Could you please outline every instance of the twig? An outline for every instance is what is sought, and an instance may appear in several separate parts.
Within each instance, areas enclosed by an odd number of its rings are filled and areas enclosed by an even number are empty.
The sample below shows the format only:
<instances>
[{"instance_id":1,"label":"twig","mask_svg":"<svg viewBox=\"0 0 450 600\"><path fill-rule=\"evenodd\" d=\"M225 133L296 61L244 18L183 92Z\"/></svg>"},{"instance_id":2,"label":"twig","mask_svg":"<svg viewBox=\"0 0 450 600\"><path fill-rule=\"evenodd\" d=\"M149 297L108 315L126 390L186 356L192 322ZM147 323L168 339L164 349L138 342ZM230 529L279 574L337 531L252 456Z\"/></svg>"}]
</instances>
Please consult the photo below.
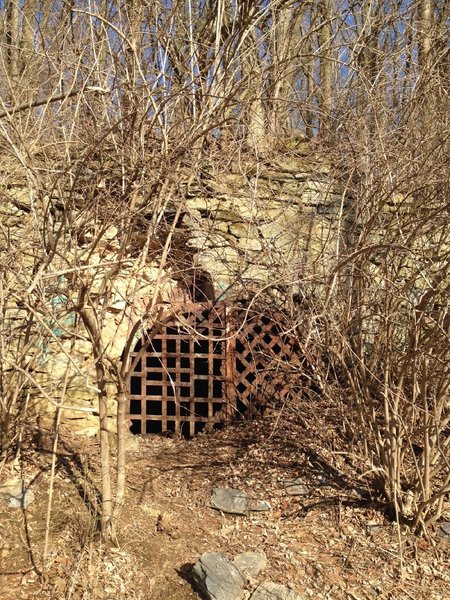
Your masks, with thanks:
<instances>
[{"instance_id":1,"label":"twig","mask_svg":"<svg viewBox=\"0 0 450 600\"><path fill-rule=\"evenodd\" d=\"M85 86L83 88L60 94L47 98L39 100L33 102L29 102L7 109L0 113L0 120L6 117L10 117L19 112L20 112L48 104L64 100L84 92L95 92L101 94L106 94L110 92L110 89L94 86Z\"/></svg>"}]
</instances>

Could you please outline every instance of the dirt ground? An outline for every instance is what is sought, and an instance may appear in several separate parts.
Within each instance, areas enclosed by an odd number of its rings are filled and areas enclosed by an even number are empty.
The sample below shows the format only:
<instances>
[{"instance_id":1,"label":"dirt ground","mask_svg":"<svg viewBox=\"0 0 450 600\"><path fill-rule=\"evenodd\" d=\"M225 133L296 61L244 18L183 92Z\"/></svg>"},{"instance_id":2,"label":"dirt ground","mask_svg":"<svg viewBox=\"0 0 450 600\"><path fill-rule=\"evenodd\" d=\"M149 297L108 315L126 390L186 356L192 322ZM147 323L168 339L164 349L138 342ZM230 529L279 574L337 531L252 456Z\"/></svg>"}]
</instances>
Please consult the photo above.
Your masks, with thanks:
<instances>
[{"instance_id":1,"label":"dirt ground","mask_svg":"<svg viewBox=\"0 0 450 600\"><path fill-rule=\"evenodd\" d=\"M264 578L291 585L305 598L337 600L390 599L438 600L450 597L450 542L438 535L437 527L428 539L416 537L388 520L378 499L374 498L357 457L339 447L334 430L324 411L316 409L321 419L312 427L300 412L269 413L256 420L245 422L188 441L155 436L137 439L128 453L128 483L126 505L120 521L116 548L103 546L97 535L99 452L97 439L80 437L63 428L58 450L57 472L53 498L47 567L42 574L42 554L47 510L51 453L50 438L40 431L30 440L15 473L31 482L36 500L25 510L0 507L0 599L5 600L32 598L41 599L105 600L110 599L194 600L198 597L189 583L190 566L206 551L219 551L231 558L242 551L264 551L269 565L257 579L248 583L249 593ZM254 498L268 501L273 509L267 513L253 513L246 517L225 515L206 506L214 487L231 487L246 491ZM308 497L288 496L282 482L290 478L300 478L311 487ZM0 482L13 474L14 466L6 465L0 473Z\"/></svg>"}]
</instances>

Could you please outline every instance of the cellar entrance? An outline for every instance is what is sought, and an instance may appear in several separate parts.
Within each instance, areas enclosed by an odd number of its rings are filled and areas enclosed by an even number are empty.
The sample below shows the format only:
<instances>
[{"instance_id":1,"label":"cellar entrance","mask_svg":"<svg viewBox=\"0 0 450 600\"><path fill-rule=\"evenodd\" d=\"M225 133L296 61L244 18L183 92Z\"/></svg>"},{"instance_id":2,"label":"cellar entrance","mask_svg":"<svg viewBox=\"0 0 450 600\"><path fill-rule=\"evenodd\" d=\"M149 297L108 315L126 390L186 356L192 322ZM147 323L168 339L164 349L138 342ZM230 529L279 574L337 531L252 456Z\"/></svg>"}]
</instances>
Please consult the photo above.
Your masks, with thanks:
<instances>
[{"instance_id":1,"label":"cellar entrance","mask_svg":"<svg viewBox=\"0 0 450 600\"><path fill-rule=\"evenodd\" d=\"M266 402L269 397L286 396L290 390L286 376L291 364L291 358L296 349L295 342L288 336L282 334L279 315L270 317L238 307L227 307L223 302L213 305L195 304L190 311L177 314L157 325L139 340L131 355L134 367L130 381L130 397L128 418L131 422L131 432L138 434L146 434L170 432L191 437L206 428L211 429Z\"/></svg>"}]
</instances>

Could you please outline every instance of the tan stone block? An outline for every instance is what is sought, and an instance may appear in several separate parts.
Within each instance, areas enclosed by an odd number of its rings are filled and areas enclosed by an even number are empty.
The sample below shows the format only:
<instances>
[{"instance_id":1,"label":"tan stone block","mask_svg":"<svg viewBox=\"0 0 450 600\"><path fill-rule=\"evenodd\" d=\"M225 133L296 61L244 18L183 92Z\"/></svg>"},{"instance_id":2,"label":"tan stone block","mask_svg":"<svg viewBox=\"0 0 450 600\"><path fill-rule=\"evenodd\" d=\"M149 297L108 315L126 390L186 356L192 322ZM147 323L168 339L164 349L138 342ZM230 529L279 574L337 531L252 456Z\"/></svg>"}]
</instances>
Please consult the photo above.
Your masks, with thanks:
<instances>
[{"instance_id":1,"label":"tan stone block","mask_svg":"<svg viewBox=\"0 0 450 600\"><path fill-rule=\"evenodd\" d=\"M229 223L227 222L219 222L221 221L214 223L214 227L215 231L219 231L226 234L229 230Z\"/></svg>"},{"instance_id":2,"label":"tan stone block","mask_svg":"<svg viewBox=\"0 0 450 600\"><path fill-rule=\"evenodd\" d=\"M192 210L196 210L201 212L208 211L212 211L216 210L220 207L221 203L220 199L207 197L203 197L199 196L199 197L190 198L186 201L186 205L188 209Z\"/></svg>"},{"instance_id":3,"label":"tan stone block","mask_svg":"<svg viewBox=\"0 0 450 600\"><path fill-rule=\"evenodd\" d=\"M90 421L84 420L79 423L75 421L71 423L73 429L75 434L78 435L88 437L95 437L99 432L99 424L90 424Z\"/></svg>"},{"instance_id":4,"label":"tan stone block","mask_svg":"<svg viewBox=\"0 0 450 600\"><path fill-rule=\"evenodd\" d=\"M238 238L246 238L248 237L250 228L248 224L242 223L233 223L229 225L229 230L232 235Z\"/></svg>"},{"instance_id":5,"label":"tan stone block","mask_svg":"<svg viewBox=\"0 0 450 600\"><path fill-rule=\"evenodd\" d=\"M246 239L241 239L240 242L241 247L245 250L253 252L261 252L263 249L263 245L262 241L256 238L248 238Z\"/></svg>"},{"instance_id":6,"label":"tan stone block","mask_svg":"<svg viewBox=\"0 0 450 600\"><path fill-rule=\"evenodd\" d=\"M98 393L94 387L95 386L89 387L76 387L68 388L66 394L67 399L64 404L70 404L72 400L74 404L82 406L87 408L96 406L98 401Z\"/></svg>"}]
</instances>

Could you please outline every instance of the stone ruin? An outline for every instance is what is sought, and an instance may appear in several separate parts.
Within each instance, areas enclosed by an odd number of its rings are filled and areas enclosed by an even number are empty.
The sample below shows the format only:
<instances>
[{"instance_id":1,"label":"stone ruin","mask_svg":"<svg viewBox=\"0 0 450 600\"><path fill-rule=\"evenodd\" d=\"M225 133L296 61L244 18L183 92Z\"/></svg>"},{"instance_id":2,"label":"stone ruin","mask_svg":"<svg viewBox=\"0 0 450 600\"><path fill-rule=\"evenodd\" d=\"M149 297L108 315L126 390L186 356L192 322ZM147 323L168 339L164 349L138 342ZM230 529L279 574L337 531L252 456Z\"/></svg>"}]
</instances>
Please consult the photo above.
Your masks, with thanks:
<instances>
[{"instance_id":1,"label":"stone ruin","mask_svg":"<svg viewBox=\"0 0 450 600\"><path fill-rule=\"evenodd\" d=\"M230 306L253 297L260 289L273 295L273 303L286 306L305 292L298 282L313 280L315 287L323 276L330 259L336 252L336 233L342 222L342 212L345 208L345 195L330 175L330 166L318 161L312 162L301 157L293 158L280 157L257 165L233 170L219 178L200 177L185 190L185 203L174 237L171 254L162 274L159 302L165 305L164 314L199 301L225 303ZM40 393L45 391L46 397L59 398L61 387L65 385L64 420L71 422L76 430L87 434L97 432L98 426L94 360L90 340L81 334L74 339L64 333L75 327L75 316L67 307L70 300L64 292L67 273L58 276L56 271L52 279L56 284L52 293L50 284L46 291L54 316L53 322L42 323L43 331L51 330L51 336L43 335L35 374L40 410L52 412L53 408ZM141 269L138 280L133 273L133 261L124 261L119 275L114 280L102 332L109 355L113 360L120 358L131 331L135 331L133 344L137 344L148 324L136 328L147 308L161 274L158 254ZM35 216L28 190L18 182L1 191L3 197L0 215L3 232L16 239ZM89 258L86 267L95 273L96 265L114 258L119 242L117 229L111 225L102 237L102 244ZM25 316L20 300L11 298L6 308L6 327L16 328ZM33 267L32 260L24 253L16 257L18 270L25 273ZM115 385L111 383L108 390L112 415L115 409ZM167 208L164 217L169 223L176 209L175 205ZM77 249L80 254L90 241L88 232ZM61 272L67 265L61 260Z\"/></svg>"}]
</instances>

